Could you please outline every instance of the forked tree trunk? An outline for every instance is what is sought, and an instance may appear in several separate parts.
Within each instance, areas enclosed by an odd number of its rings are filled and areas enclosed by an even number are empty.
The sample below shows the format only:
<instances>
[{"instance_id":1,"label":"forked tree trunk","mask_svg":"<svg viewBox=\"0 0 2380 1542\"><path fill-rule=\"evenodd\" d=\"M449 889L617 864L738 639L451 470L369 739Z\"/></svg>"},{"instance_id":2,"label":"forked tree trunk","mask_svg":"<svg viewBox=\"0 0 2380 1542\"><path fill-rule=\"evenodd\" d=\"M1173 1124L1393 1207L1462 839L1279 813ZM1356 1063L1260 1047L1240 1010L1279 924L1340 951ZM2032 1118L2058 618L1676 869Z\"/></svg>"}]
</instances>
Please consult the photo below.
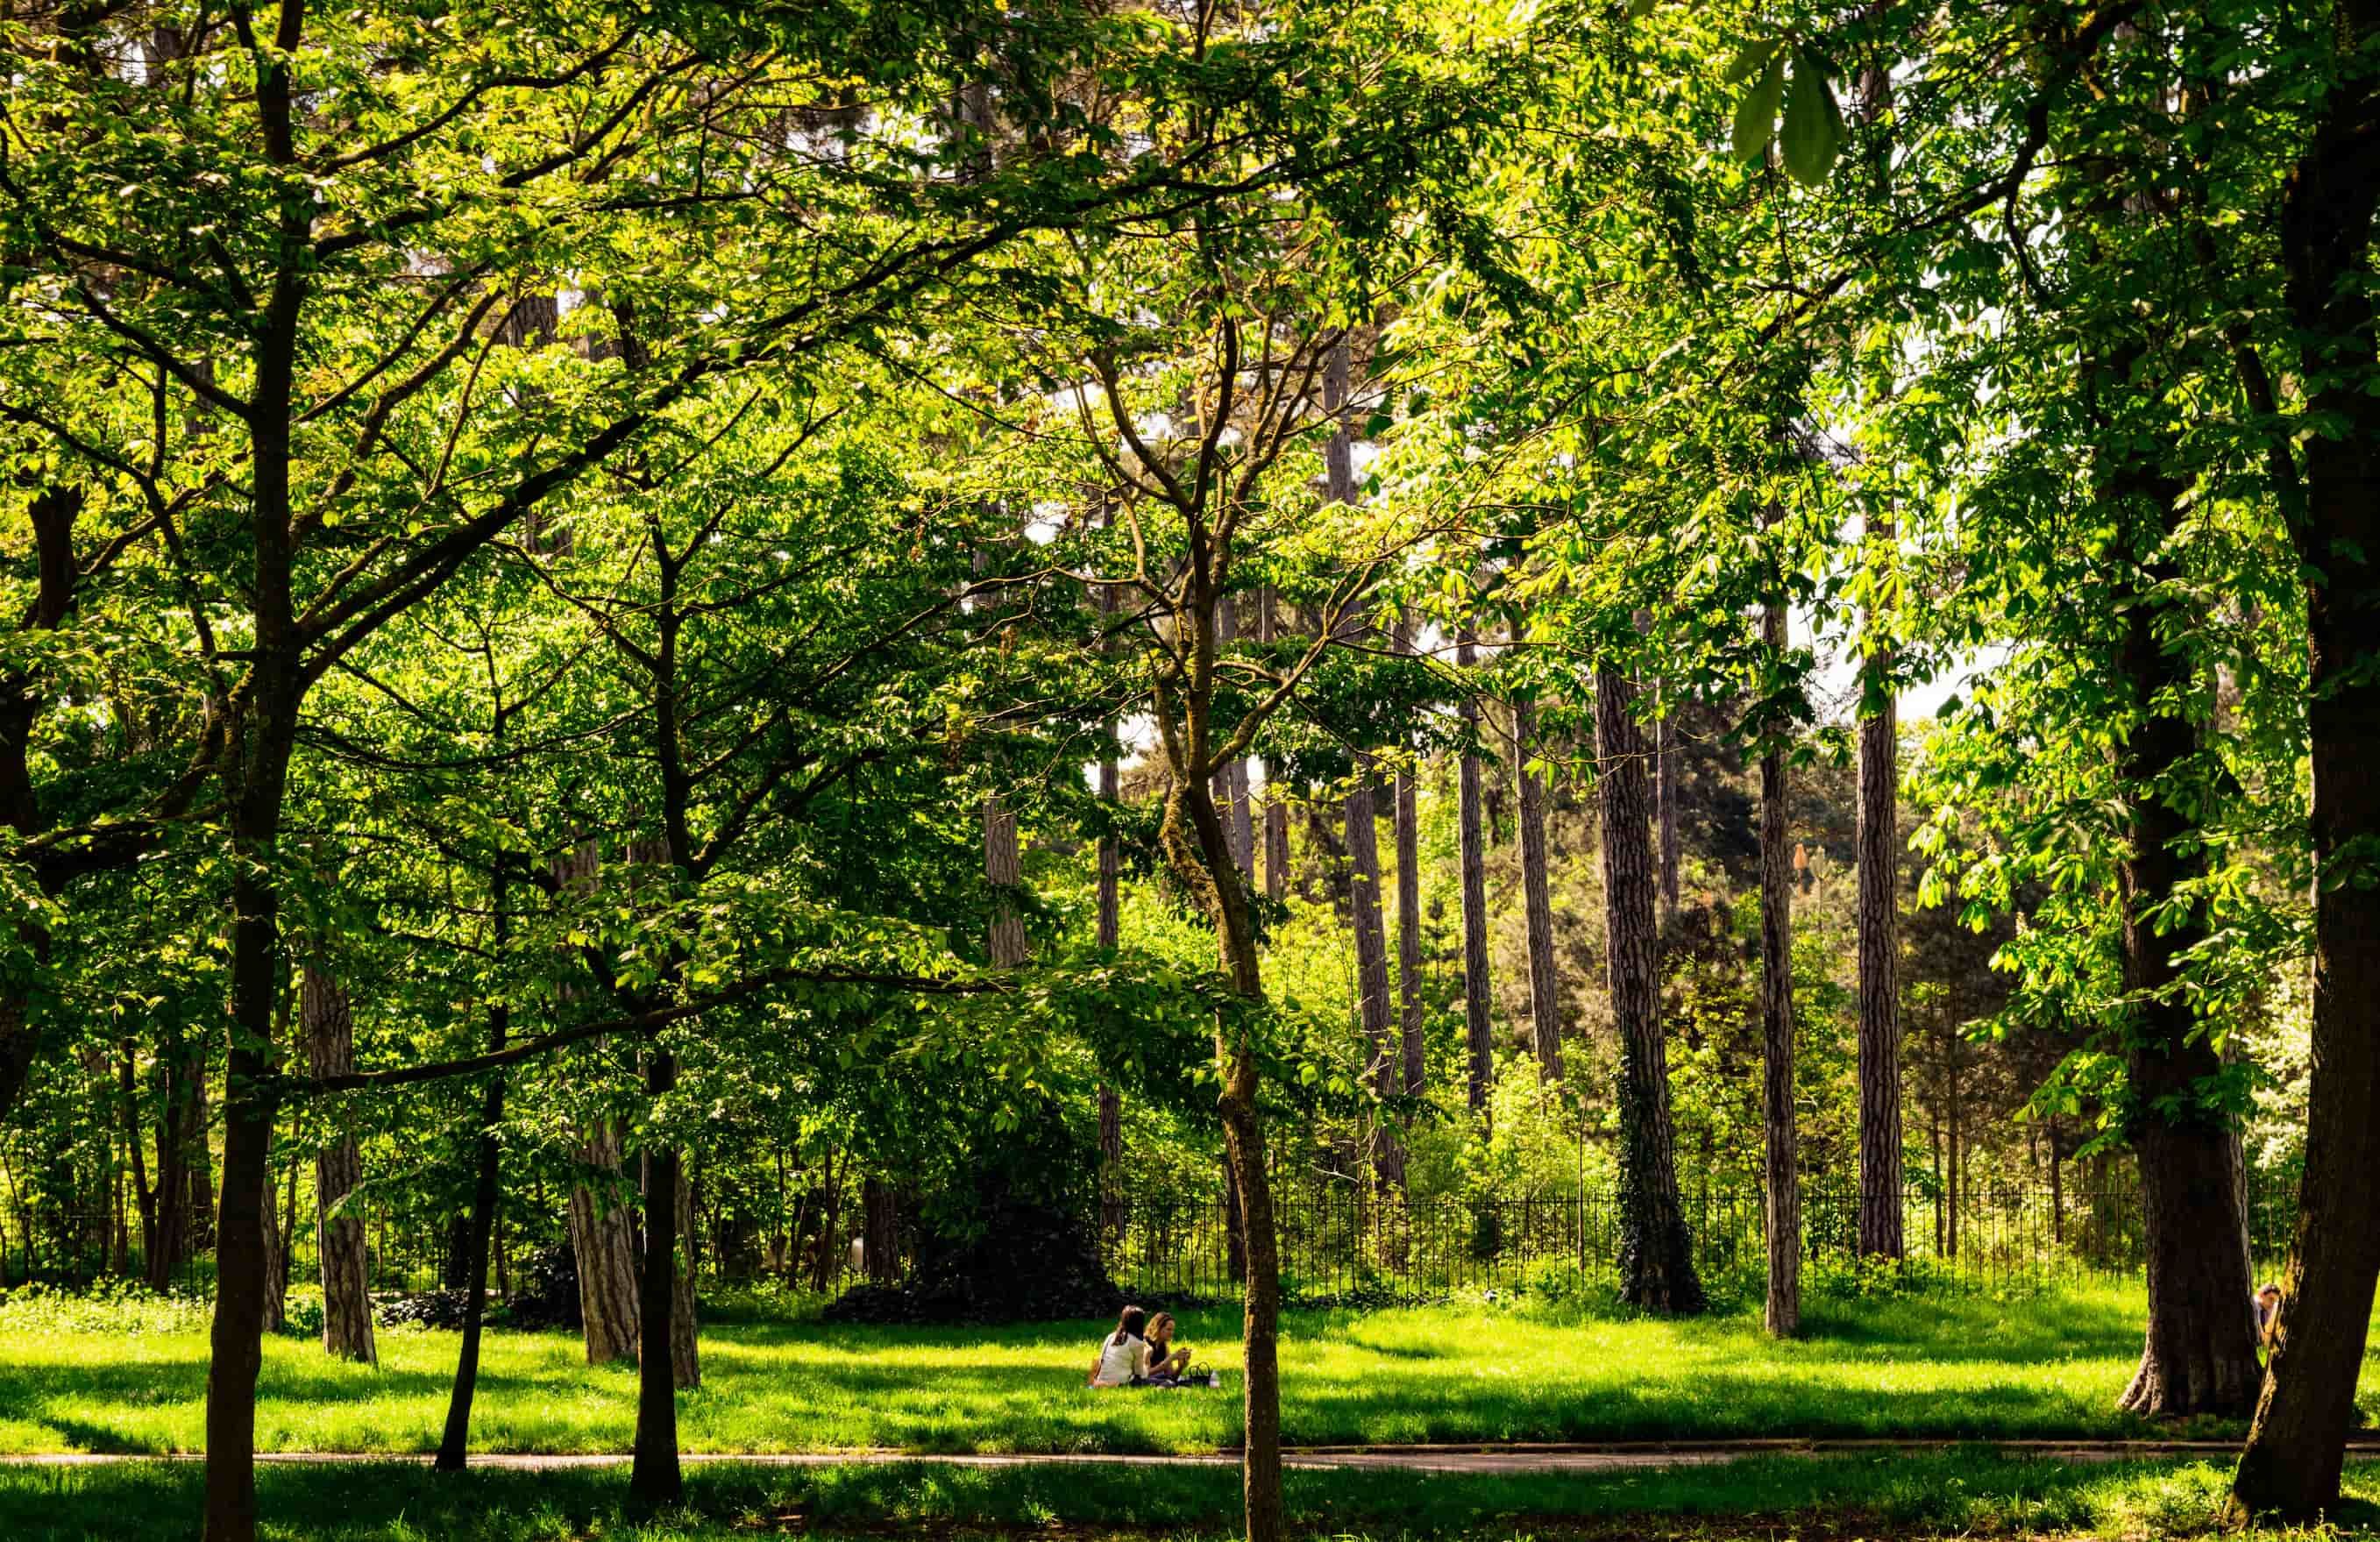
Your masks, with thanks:
<instances>
[{"instance_id":1,"label":"forked tree trunk","mask_svg":"<svg viewBox=\"0 0 2380 1542\"><path fill-rule=\"evenodd\" d=\"M1897 710L1890 681L1891 653L1880 649L1866 661L1867 695L1876 705L1859 722L1857 844L1859 1168L1858 1244L1862 1255L1899 1260L1905 1257L1899 965L1897 791L1898 787ZM1895 533L1888 515L1873 515L1871 536L1888 542Z\"/></svg>"},{"instance_id":2,"label":"forked tree trunk","mask_svg":"<svg viewBox=\"0 0 2380 1542\"><path fill-rule=\"evenodd\" d=\"M1764 1052L1765 1201L1767 1271L1765 1322L1768 1332L1779 1338L1799 1336L1801 1218L1795 1095L1791 907L1793 883L1789 850L1787 768L1782 740L1789 724L1773 716L1764 727L1769 741L1761 760L1760 871L1762 896L1762 970L1760 993ZM1764 641L1774 655L1781 655L1788 643L1785 605L1772 601L1764 608Z\"/></svg>"},{"instance_id":3,"label":"forked tree trunk","mask_svg":"<svg viewBox=\"0 0 2380 1542\"><path fill-rule=\"evenodd\" d=\"M581 1163L603 1175L601 1193L585 1181L574 1185L569 1203L569 1232L578 1268L583 1341L588 1365L604 1365L636 1355L641 1311L633 1215L623 1196L621 1143L615 1123L607 1116L598 1118L577 1155Z\"/></svg>"},{"instance_id":4,"label":"forked tree trunk","mask_svg":"<svg viewBox=\"0 0 2380 1542\"><path fill-rule=\"evenodd\" d=\"M1354 786L1344 801L1346 841L1350 858L1352 923L1355 946L1360 1018L1369 1054L1369 1077L1375 1097L1390 1098L1399 1091L1399 1061L1391 1015L1386 942L1380 906L1380 880L1371 756L1358 756ZM1378 1179L1384 1187L1402 1182L1404 1155L1393 1130L1384 1116L1374 1122L1372 1159Z\"/></svg>"},{"instance_id":5,"label":"forked tree trunk","mask_svg":"<svg viewBox=\"0 0 2380 1542\"><path fill-rule=\"evenodd\" d=\"M2375 367L2371 268L2380 176L2369 146L2380 128L2380 98L2363 64L2380 33L2380 6L2362 0L2338 7L2335 69L2355 72L2335 89L2289 180L2280 225L2287 295L2302 342L2301 376L2321 381L2307 407L2346 430L2306 438L2301 513L2292 525L2302 572L2309 575L2309 714L2314 904L2312 1080L2304 1173L2277 1345L2233 1489L2238 1510L2307 1517L2336 1505L2380 1267L2380 1218L2371 1188L2380 1166L2380 885L2372 882L2374 851L2380 848L2380 679L2370 667L2380 606L2380 407L2364 388Z\"/></svg>"},{"instance_id":6,"label":"forked tree trunk","mask_svg":"<svg viewBox=\"0 0 2380 1542\"><path fill-rule=\"evenodd\" d=\"M1459 865L1463 947L1463 977L1468 1070L1465 1101L1475 1115L1486 1112L1494 1073L1481 797L1481 767L1477 756L1464 754L1459 765ZM1469 693L1468 677L1476 658L1473 633L1466 625L1457 631L1456 665L1467 681L1459 710L1468 733L1476 737L1482 715L1476 697Z\"/></svg>"},{"instance_id":7,"label":"forked tree trunk","mask_svg":"<svg viewBox=\"0 0 2380 1542\"><path fill-rule=\"evenodd\" d=\"M1554 956L1543 781L1530 772L1527 763L1536 747L1536 713L1533 700L1524 697L1513 703L1513 769L1519 783L1519 845L1523 881L1526 956L1529 973L1532 1038L1541 1081L1559 1081L1563 1075L1562 1027L1557 962Z\"/></svg>"},{"instance_id":8,"label":"forked tree trunk","mask_svg":"<svg viewBox=\"0 0 2380 1542\"><path fill-rule=\"evenodd\" d=\"M365 1224L358 1194L361 1182L360 1147L352 1132L341 1132L317 1155L318 1249L323 1294L323 1348L333 1356L376 1365L376 1347L369 1291L369 1263ZM346 990L310 964L302 970L301 1015L311 1071L318 1079L354 1071L352 1012Z\"/></svg>"},{"instance_id":9,"label":"forked tree trunk","mask_svg":"<svg viewBox=\"0 0 2380 1542\"><path fill-rule=\"evenodd\" d=\"M1620 1123L1619 1179L1621 1296L1630 1305L1679 1313L1701 1312L1706 1305L1692 1254L1677 1188L1665 1047L1658 1014L1656 870L1650 832L1651 808L1641 735L1629 713L1633 688L1626 677L1611 668L1597 670L1596 729L1607 930L1608 985L1621 1050L1615 1099Z\"/></svg>"}]
</instances>

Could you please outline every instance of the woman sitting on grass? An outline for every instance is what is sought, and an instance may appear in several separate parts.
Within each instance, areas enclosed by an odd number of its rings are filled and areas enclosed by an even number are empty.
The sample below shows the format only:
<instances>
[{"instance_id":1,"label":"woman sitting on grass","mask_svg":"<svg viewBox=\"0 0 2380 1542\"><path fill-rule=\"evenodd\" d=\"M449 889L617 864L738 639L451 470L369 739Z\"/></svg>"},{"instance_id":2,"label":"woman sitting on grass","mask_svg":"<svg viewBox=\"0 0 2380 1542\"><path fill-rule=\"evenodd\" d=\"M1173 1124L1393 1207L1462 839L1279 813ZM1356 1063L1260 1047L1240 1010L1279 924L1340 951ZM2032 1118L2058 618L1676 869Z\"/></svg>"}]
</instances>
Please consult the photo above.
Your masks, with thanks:
<instances>
[{"instance_id":1,"label":"woman sitting on grass","mask_svg":"<svg viewBox=\"0 0 2380 1542\"><path fill-rule=\"evenodd\" d=\"M1087 1383L1092 1388L1111 1388L1133 1385L1140 1381L1148 1350L1143 1336L1147 1320L1145 1311L1135 1305L1123 1307L1114 1332L1103 1340L1096 1354Z\"/></svg>"},{"instance_id":2,"label":"woman sitting on grass","mask_svg":"<svg viewBox=\"0 0 2380 1542\"><path fill-rule=\"evenodd\" d=\"M1188 1370L1192 1353L1186 1348L1174 1350L1172 1342L1177 1326L1172 1313L1160 1311L1148 1325L1143 1379L1149 1384L1167 1388L1191 1384Z\"/></svg>"}]
</instances>

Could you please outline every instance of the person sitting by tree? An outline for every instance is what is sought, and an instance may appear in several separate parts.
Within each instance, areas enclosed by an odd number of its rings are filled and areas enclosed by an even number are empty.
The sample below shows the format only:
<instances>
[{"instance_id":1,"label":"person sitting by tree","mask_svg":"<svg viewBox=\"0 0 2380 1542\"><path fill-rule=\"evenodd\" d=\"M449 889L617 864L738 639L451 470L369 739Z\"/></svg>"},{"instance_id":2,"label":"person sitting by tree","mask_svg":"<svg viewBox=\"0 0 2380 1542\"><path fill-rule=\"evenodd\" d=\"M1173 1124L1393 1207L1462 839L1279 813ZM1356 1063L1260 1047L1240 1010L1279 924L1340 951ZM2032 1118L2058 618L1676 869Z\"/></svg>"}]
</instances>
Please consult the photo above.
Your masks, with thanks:
<instances>
[{"instance_id":1,"label":"person sitting by tree","mask_svg":"<svg viewBox=\"0 0 2380 1542\"><path fill-rule=\"evenodd\" d=\"M1147 1323L1146 1312L1137 1305L1126 1305L1121 1313L1115 1331L1103 1340L1095 1356L1087 1381L1092 1388L1109 1388L1133 1385L1139 1381L1148 1349L1142 1335Z\"/></svg>"},{"instance_id":2,"label":"person sitting by tree","mask_svg":"<svg viewBox=\"0 0 2380 1542\"><path fill-rule=\"evenodd\" d=\"M2282 1293L2278 1283L2268 1281L2261 1287L2255 1298L2256 1322L2260 1344L2269 1352L2275 1345L2278 1325Z\"/></svg>"}]
</instances>

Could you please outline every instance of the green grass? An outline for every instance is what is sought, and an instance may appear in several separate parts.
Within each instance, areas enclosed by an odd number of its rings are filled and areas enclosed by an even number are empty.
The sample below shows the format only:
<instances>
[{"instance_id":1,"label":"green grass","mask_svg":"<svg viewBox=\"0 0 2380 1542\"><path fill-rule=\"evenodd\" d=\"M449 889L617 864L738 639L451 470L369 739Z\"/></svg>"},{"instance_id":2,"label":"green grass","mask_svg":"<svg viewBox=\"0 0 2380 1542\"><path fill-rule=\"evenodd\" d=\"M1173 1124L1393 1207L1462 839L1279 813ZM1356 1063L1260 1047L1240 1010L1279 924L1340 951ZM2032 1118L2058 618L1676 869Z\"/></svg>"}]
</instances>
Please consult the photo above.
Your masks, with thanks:
<instances>
[{"instance_id":1,"label":"green grass","mask_svg":"<svg viewBox=\"0 0 2380 1542\"><path fill-rule=\"evenodd\" d=\"M1283 1344L1283 1438L1295 1444L1900 1435L1947 1439L2123 1436L2151 1432L2113 1407L2139 1350L2138 1293L2107 1287L2008 1301L1961 1296L1812 1304L1803 1342L1771 1343L1748 1311L1682 1322L1479 1305L1287 1316ZM681 1442L688 1451L758 1452L885 1448L926 1451L1199 1451L1237 1443L1236 1371L1220 1392L1093 1392L1081 1382L1100 1324L1048 1325L971 1330L891 1330L745 1321L705 1328L703 1388L681 1397ZM164 1306L85 1309L39 1303L0 1304L0 1451L164 1452L200 1449L207 1350L201 1317ZM354 1452L432 1450L442 1427L456 1339L452 1333L382 1330L379 1369L331 1363L310 1340L269 1341L259 1400L260 1449ZM473 1439L480 1451L580 1452L625 1451L633 1435L633 1367L586 1367L575 1335L494 1331L487 1342ZM1184 1313L1185 1340L1207 1354L1235 1353L1236 1313ZM2380 1395L2380 1375L2366 1374L2367 1399Z\"/></svg>"},{"instance_id":2,"label":"green grass","mask_svg":"<svg viewBox=\"0 0 2380 1542\"><path fill-rule=\"evenodd\" d=\"M1502 1539L1557 1536L1739 1542L1800 1536L1895 1537L2070 1536L2163 1537L2210 1532L2216 1524L2226 1475L2206 1463L2069 1464L1966 1450L1929 1455L1848 1459L1762 1458L1721 1467L1601 1475L1435 1477L1396 1472L1290 1473L1285 1488L1293 1531L1302 1536ZM538 1474L481 1472L444 1478L418 1467L266 1466L259 1475L266 1537L322 1542L574 1542L593 1538L700 1542L800 1533L814 1536L1024 1534L1074 1537L1221 1538L1237 1525L1237 1474L1227 1469L1027 1467L980 1471L896 1464L866 1468L766 1469L723 1466L690 1470L685 1507L640 1524L622 1511L623 1469ZM195 1463L139 1463L109 1468L0 1470L0 1535L28 1542L179 1542L194 1534L201 1475ZM2368 1535L2380 1514L2380 1467L2350 1468L2350 1501L2331 1527L2229 1535L2261 1539Z\"/></svg>"}]
</instances>

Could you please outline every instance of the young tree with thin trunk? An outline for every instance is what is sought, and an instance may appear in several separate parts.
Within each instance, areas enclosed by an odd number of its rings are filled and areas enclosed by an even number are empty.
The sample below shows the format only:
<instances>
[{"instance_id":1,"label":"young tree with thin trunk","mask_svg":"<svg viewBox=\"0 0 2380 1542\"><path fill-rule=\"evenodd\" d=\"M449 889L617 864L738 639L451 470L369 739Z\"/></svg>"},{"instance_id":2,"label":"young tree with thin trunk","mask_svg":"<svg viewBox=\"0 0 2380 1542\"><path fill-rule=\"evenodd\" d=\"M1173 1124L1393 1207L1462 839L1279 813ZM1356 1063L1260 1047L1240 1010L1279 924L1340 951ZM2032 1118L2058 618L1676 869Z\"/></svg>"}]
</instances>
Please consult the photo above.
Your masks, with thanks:
<instances>
[{"instance_id":1,"label":"young tree with thin trunk","mask_svg":"<svg viewBox=\"0 0 2380 1542\"><path fill-rule=\"evenodd\" d=\"M1412 766L1402 758L1396 767L1393 784L1393 832L1398 877L1398 1015L1402 1066L1402 1091L1411 1098L1424 1095L1427 1070L1422 982L1417 783ZM1393 647L1398 653L1410 654L1414 648L1410 613L1400 613L1393 634Z\"/></svg>"},{"instance_id":2,"label":"young tree with thin trunk","mask_svg":"<svg viewBox=\"0 0 2380 1542\"><path fill-rule=\"evenodd\" d=\"M1342 802L1351 873L1351 925L1354 942L1359 1017L1368 1054L1367 1072L1375 1098L1395 1097L1400 1088L1400 1059L1391 1012L1387 951L1379 898L1380 880L1372 757L1364 754L1355 760L1354 785ZM1378 1182L1385 1188L1402 1184L1404 1154L1391 1124L1380 1117L1372 1131L1372 1160Z\"/></svg>"},{"instance_id":3,"label":"young tree with thin trunk","mask_svg":"<svg viewBox=\"0 0 2380 1542\"><path fill-rule=\"evenodd\" d=\"M1763 725L1764 747L1760 763L1761 1010L1763 1038L1765 1165L1764 1185L1767 1279L1765 1322L1769 1334L1785 1339L1800 1332L1800 1270L1802 1242L1792 984L1791 901L1794 880L1789 851L1789 789L1785 742L1791 724L1780 714L1772 714ZM1763 606L1763 643L1774 668L1788 649L1787 609L1781 599L1771 599Z\"/></svg>"},{"instance_id":4,"label":"young tree with thin trunk","mask_svg":"<svg viewBox=\"0 0 2380 1542\"><path fill-rule=\"evenodd\" d=\"M1554 953L1544 783L1528 764L1536 750L1536 701L1524 694L1512 703L1513 739L1511 752L1519 783L1519 835L1533 1047L1541 1081L1557 1082L1563 1076L1562 1025L1558 963Z\"/></svg>"},{"instance_id":5,"label":"young tree with thin trunk","mask_svg":"<svg viewBox=\"0 0 2380 1542\"><path fill-rule=\"evenodd\" d=\"M1466 1104L1475 1115L1485 1114L1494 1073L1481 792L1481 769L1478 758L1466 750L1459 763L1458 860L1463 940L1463 982L1467 1057ZM1455 662L1463 682L1459 711L1468 735L1475 740L1480 731L1482 716L1473 674L1475 665L1475 641L1471 628L1465 624L1457 630Z\"/></svg>"}]
</instances>

